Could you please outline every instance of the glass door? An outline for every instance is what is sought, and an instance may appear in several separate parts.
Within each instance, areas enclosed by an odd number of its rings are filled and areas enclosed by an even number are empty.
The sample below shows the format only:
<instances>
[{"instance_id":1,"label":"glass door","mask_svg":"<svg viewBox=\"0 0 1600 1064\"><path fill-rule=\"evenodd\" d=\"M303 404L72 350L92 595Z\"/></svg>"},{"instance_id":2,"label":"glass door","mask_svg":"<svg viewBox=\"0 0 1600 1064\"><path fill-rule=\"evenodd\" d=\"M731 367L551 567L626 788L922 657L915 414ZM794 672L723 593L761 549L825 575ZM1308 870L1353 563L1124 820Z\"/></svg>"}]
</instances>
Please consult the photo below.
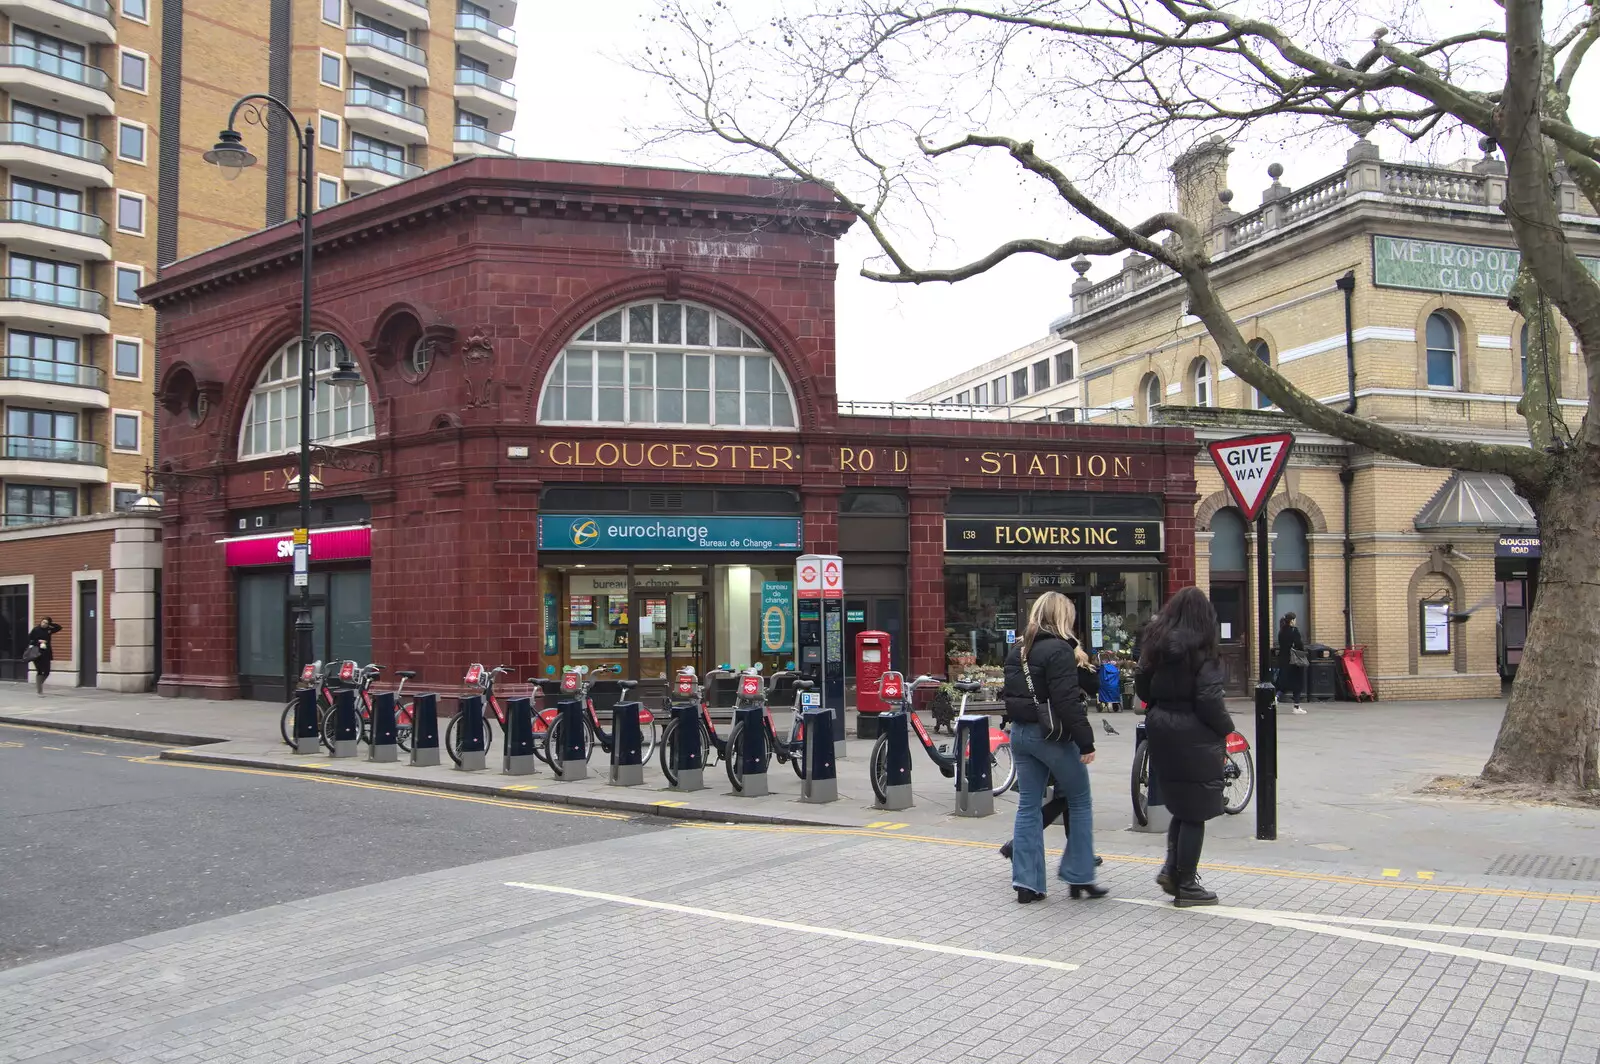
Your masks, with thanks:
<instances>
[{"instance_id":1,"label":"glass door","mask_svg":"<svg viewBox=\"0 0 1600 1064\"><path fill-rule=\"evenodd\" d=\"M706 668L703 658L706 599L703 591L662 590L636 593L633 600L634 634L630 664L633 675L639 681L635 696L644 699L664 695L672 678L678 669L690 665L703 674Z\"/></svg>"}]
</instances>

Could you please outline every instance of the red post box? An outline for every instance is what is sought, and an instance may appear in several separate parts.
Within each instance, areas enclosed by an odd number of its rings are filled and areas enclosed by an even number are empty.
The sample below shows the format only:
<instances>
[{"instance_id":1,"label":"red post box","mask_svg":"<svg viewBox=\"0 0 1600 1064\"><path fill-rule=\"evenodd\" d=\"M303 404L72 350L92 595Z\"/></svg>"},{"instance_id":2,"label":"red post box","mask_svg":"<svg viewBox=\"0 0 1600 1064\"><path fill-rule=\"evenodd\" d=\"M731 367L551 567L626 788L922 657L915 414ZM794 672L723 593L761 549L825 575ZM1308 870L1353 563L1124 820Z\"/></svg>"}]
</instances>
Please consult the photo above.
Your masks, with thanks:
<instances>
[{"instance_id":1,"label":"red post box","mask_svg":"<svg viewBox=\"0 0 1600 1064\"><path fill-rule=\"evenodd\" d=\"M881 697L879 691L881 675L892 669L890 637L887 632L868 630L857 634L855 652L856 705L859 715L878 714L889 710Z\"/></svg>"}]
</instances>

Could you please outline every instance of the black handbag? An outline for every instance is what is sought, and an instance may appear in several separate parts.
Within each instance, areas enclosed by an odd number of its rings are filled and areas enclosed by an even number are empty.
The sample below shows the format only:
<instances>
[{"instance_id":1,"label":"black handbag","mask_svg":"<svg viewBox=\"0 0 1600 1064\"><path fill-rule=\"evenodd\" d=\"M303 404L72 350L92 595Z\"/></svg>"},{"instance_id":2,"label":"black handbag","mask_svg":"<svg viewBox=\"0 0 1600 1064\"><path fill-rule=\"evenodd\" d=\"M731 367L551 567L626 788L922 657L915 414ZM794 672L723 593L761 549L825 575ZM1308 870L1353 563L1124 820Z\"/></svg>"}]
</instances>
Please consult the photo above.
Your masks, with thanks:
<instances>
[{"instance_id":1,"label":"black handbag","mask_svg":"<svg viewBox=\"0 0 1600 1064\"><path fill-rule=\"evenodd\" d=\"M42 653L40 649L37 645L30 645L24 650L21 661L26 662L31 662L35 661L41 657Z\"/></svg>"},{"instance_id":2,"label":"black handbag","mask_svg":"<svg viewBox=\"0 0 1600 1064\"><path fill-rule=\"evenodd\" d=\"M1065 737L1065 723L1056 713L1048 700L1041 700L1037 694L1026 655L1026 643L1019 645L1021 667L1026 686L1033 701L1042 738L1049 741L1062 741Z\"/></svg>"}]
</instances>

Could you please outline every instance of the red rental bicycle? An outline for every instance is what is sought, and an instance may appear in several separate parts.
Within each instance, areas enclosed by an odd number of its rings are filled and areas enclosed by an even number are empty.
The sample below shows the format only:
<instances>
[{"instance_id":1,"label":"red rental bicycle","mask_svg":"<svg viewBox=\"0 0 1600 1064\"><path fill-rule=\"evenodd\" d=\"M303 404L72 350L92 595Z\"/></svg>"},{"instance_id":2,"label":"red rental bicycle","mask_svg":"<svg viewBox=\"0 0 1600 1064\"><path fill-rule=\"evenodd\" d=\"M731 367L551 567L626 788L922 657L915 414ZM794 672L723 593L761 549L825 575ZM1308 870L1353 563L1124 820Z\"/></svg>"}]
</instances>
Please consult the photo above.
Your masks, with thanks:
<instances>
[{"instance_id":1,"label":"red rental bicycle","mask_svg":"<svg viewBox=\"0 0 1600 1064\"><path fill-rule=\"evenodd\" d=\"M472 663L464 678L464 685L481 691L484 701L482 724L483 749L486 754L493 743L493 729L491 719L505 729L507 718L504 709L494 692L494 685L499 676L512 671L509 667L501 666L486 670L480 663ZM445 745L448 755L457 766L462 762L460 745L462 734L462 718L459 711L451 720L446 730Z\"/></svg>"},{"instance_id":2,"label":"red rental bicycle","mask_svg":"<svg viewBox=\"0 0 1600 1064\"><path fill-rule=\"evenodd\" d=\"M358 692L357 710L360 721L359 741L371 743L372 701L370 686L381 672L381 667L372 664L363 668L353 661L346 660L327 664L317 661L302 667L301 684L316 688L319 738L323 746L332 752L332 737L333 690L353 688ZM417 674L413 671L401 670L395 674L402 680L395 692L396 698L397 745L408 753L412 747L413 721L413 704L401 701L405 684ZM280 733L284 743L292 749L296 746L292 734L295 700L291 699L286 705L280 718Z\"/></svg>"},{"instance_id":3,"label":"red rental bicycle","mask_svg":"<svg viewBox=\"0 0 1600 1064\"><path fill-rule=\"evenodd\" d=\"M960 751L951 751L948 746L936 744L922 723L913 703L913 692L919 688L938 685L940 681L928 675L921 676L907 684L898 672L886 672L880 677L879 696L885 703L896 706L907 714L912 733L946 778L956 777L960 761ZM998 797L1015 786L1017 773L1008 731L989 725L992 794ZM887 755L888 737L880 734L869 757L869 777L879 802L886 800L888 777ZM977 681L956 681L953 686L962 694L959 716L965 713L968 697L982 686Z\"/></svg>"},{"instance_id":4,"label":"red rental bicycle","mask_svg":"<svg viewBox=\"0 0 1600 1064\"><path fill-rule=\"evenodd\" d=\"M698 702L699 708L703 767L711 767L719 757L726 760L729 755L729 740L725 740L719 735L709 710L709 693L714 677L734 674L728 669L716 669L708 671L703 679L697 678L694 667L683 667L675 679L674 694L669 701L677 703ZM660 745L660 764L670 786L676 786L679 777L672 755L678 723L675 719L669 721L663 730Z\"/></svg>"},{"instance_id":5,"label":"red rental bicycle","mask_svg":"<svg viewBox=\"0 0 1600 1064\"><path fill-rule=\"evenodd\" d=\"M609 682L599 678L585 666L565 666L556 697L568 699L577 698L583 704L586 739L586 758L598 744L607 755L611 754L613 737L601 724L593 697L593 687L598 683ZM538 714L535 721L535 735L544 737L535 744L541 760L558 772L556 754L560 748L560 729L555 706L550 705ZM656 725L653 713L641 705L639 719L641 731L641 755L643 763L648 763L656 747ZM636 681L619 679L613 682L618 684L623 695L636 685ZM546 693L548 703L551 692L549 681L541 680L537 684ZM620 673L620 667L613 666L600 671Z\"/></svg>"}]
</instances>

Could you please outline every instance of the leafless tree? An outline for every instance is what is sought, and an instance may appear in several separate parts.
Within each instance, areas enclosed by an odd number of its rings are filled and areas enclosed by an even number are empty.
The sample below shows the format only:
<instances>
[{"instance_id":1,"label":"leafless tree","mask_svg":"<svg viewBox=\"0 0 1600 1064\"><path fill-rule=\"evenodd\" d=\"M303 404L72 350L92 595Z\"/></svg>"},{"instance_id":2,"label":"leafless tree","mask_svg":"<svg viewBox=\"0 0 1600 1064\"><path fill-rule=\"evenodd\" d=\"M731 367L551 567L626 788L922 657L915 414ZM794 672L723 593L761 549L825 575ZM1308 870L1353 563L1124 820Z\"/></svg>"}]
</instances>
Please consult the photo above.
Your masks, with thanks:
<instances>
[{"instance_id":1,"label":"leafless tree","mask_svg":"<svg viewBox=\"0 0 1600 1064\"><path fill-rule=\"evenodd\" d=\"M1204 234L1195 221L1169 210L1133 222L1118 215L1118 184L1206 134L1289 140L1356 124L1428 144L1455 137L1501 153L1508 170L1504 212L1523 258L1515 294L1535 340L1556 334L1550 314L1565 317L1583 354L1591 410L1600 394L1600 286L1580 264L1561 224L1555 175L1563 169L1591 203L1600 204L1600 141L1577 126L1570 113L1571 86L1600 31L1600 0L1548 13L1540 0L1493 0L1478 26L1462 25L1463 7L1450 6L1451 32L1431 31L1426 8L1296 0L996 0L978 5L886 0L813 0L805 11L741 26L729 0L663 0L654 41L637 62L671 86L682 120L656 132L657 140L704 139L830 190L862 221L880 252L862 273L887 283L960 282L1023 254L1058 260L1139 252L1175 271L1227 367L1312 429L1421 465L1506 474L1535 508L1543 542L1540 590L1517 680L1484 780L1520 788L1593 796L1600 787L1600 514L1600 424L1586 416L1574 434L1562 421L1546 376L1552 352L1530 352L1522 411L1532 446L1456 442L1389 427L1322 404L1255 357L1213 286ZM1043 229L1088 223L1089 234L1063 239L1027 235L1007 240L972 261L941 268L918 265L910 234L929 219L931 198L950 192L955 161L975 153L1008 159L1038 195Z\"/></svg>"}]
</instances>

